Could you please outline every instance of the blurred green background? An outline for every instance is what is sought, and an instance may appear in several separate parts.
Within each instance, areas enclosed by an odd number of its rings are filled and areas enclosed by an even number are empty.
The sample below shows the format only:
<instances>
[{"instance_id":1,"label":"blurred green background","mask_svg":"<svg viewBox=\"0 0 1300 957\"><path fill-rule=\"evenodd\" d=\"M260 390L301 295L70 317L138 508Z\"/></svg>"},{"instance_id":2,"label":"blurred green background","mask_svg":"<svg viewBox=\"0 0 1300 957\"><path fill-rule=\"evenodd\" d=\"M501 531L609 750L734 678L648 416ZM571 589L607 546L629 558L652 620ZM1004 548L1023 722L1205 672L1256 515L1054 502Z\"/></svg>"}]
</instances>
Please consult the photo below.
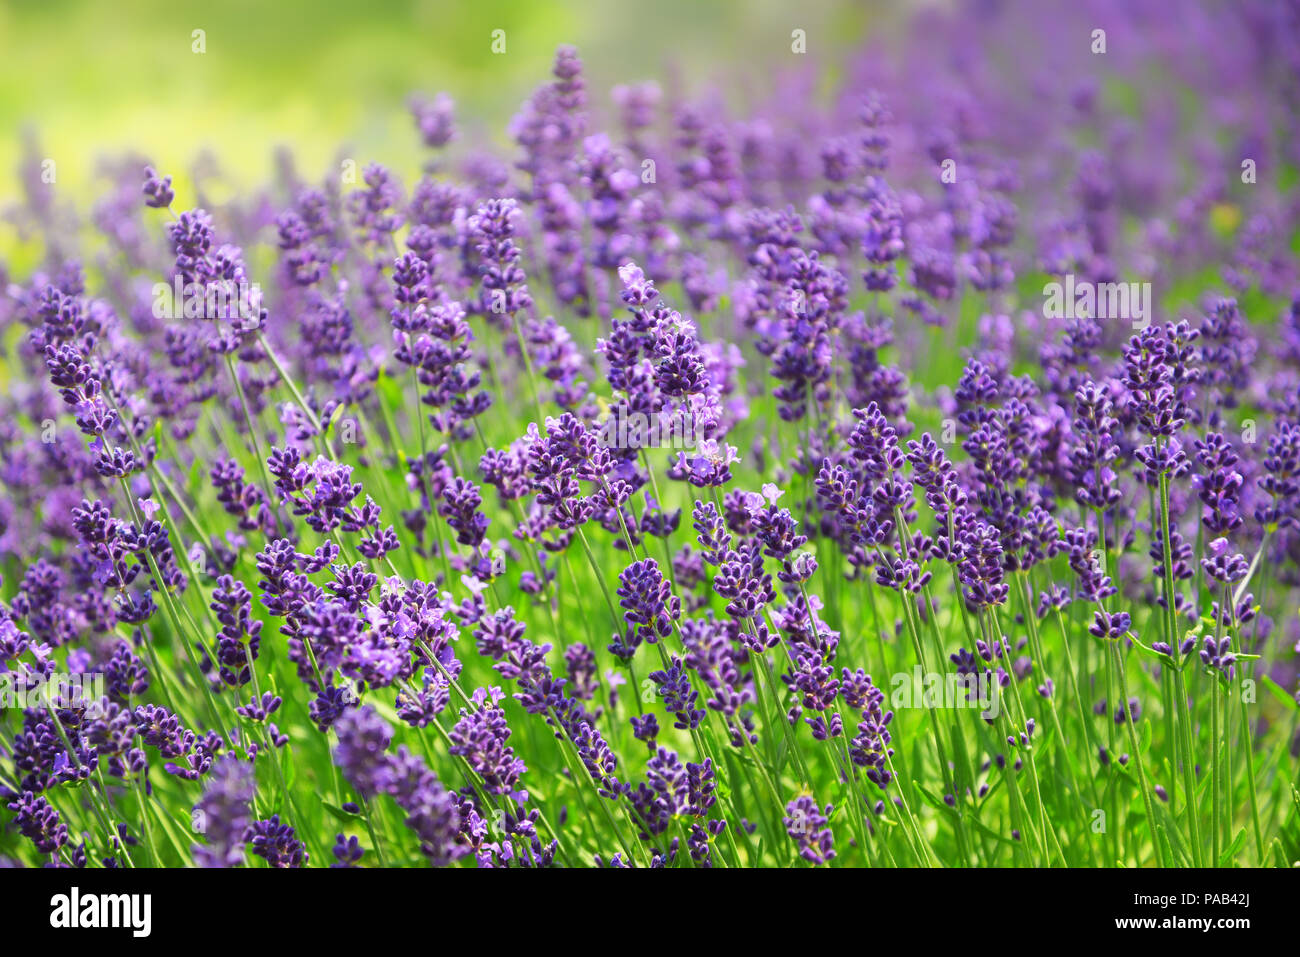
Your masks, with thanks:
<instances>
[{"instance_id":1,"label":"blurred green background","mask_svg":"<svg viewBox=\"0 0 1300 957\"><path fill-rule=\"evenodd\" d=\"M668 90L679 83L693 90L725 78L729 96L742 96L783 66L815 68L826 78L876 19L890 15L861 2L762 0L468 0L372 0L368 2L194 2L190 0L0 0L0 210L22 195L18 169L26 136L34 137L38 156L55 160L59 196L83 200L94 194L97 159L134 150L176 176L180 202L185 202L186 172L199 154L210 151L232 183L263 180L272 171L276 147L291 146L300 171L311 179L325 174L343 147L362 162L378 157L404 171L416 166L421 150L405 104L411 92L452 94L469 142L504 142L504 126L533 87L545 80L556 45L574 43L586 63L595 107L604 108L614 83L656 79ZM808 31L808 56L790 54L790 33L795 27ZM506 30L506 55L491 53L491 32ZM193 30L205 30L206 53L192 53Z\"/></svg>"}]
</instances>

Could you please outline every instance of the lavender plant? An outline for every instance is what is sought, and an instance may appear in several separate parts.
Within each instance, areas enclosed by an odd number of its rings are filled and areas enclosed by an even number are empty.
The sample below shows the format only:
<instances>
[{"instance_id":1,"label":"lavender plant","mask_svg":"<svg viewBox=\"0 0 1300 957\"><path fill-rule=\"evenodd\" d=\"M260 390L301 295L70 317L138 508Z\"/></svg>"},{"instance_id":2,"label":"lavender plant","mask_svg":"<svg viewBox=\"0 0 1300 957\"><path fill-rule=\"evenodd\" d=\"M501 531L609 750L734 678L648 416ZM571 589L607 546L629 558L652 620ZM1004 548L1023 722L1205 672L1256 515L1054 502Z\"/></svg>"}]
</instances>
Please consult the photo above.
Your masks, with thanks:
<instances>
[{"instance_id":1,"label":"lavender plant","mask_svg":"<svg viewBox=\"0 0 1300 957\"><path fill-rule=\"evenodd\" d=\"M74 867L1292 866L1300 857L1300 564L1300 279L1296 251L1300 29L1285 6L1201 5L1176 25L1160 23L1161 4L1080 4L1066 16L1021 4L1018 33L980 10L929 16L894 68L864 52L833 96L815 98L800 77L777 77L771 98L740 112L650 83L597 91L570 47L509 126L511 148L486 157L466 142L451 94L411 98L412 132L430 153L414 176L374 162L354 181L282 179L217 208L198 208L203 182L127 163L89 220L43 216L39 190L25 209L42 253L31 269L3 265L0 468L0 857L23 864ZM1011 78L991 66L1010 33L1037 38ZM1173 82L1206 107L1176 118Z\"/></svg>"}]
</instances>

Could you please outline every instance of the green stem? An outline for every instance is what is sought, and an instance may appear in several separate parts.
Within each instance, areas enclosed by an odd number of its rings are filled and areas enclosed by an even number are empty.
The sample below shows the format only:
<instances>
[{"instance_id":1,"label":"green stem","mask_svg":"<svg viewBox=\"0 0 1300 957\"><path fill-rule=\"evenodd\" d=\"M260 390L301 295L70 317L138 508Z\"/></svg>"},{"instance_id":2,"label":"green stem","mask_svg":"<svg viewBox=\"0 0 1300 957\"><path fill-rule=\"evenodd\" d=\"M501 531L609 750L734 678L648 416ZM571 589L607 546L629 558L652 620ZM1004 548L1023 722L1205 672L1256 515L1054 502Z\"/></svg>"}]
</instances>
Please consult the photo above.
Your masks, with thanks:
<instances>
[{"instance_id":1,"label":"green stem","mask_svg":"<svg viewBox=\"0 0 1300 957\"><path fill-rule=\"evenodd\" d=\"M1161 867L1167 866L1164 854L1164 849L1159 837L1152 799L1132 713L1130 709L1126 714L1125 724L1127 728L1134 759L1138 772L1139 782L1148 825L1155 851L1156 860ZM1110 653L1115 660L1122 699L1127 709L1128 693L1125 660L1119 645L1119 639L1115 639L1110 646Z\"/></svg>"}]
</instances>

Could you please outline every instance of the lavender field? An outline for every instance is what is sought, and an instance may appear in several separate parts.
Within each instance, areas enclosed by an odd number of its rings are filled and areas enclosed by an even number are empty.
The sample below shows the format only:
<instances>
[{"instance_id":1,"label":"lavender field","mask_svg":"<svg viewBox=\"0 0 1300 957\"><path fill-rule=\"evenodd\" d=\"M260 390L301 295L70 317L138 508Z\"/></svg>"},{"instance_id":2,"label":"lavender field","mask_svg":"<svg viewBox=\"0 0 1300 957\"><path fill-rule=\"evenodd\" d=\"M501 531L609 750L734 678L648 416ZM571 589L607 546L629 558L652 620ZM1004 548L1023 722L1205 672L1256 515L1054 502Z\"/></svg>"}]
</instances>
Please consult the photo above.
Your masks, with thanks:
<instances>
[{"instance_id":1,"label":"lavender field","mask_svg":"<svg viewBox=\"0 0 1300 957\"><path fill-rule=\"evenodd\" d=\"M1231 4L1092 1L1067 5L984 2L922 8L862 36L844 56L797 15L758 41L717 36L723 79L598 75L566 44L501 122L461 108L471 90L416 90L381 107L401 120L411 162L341 146L316 177L285 152L269 179L228 190L143 152L105 157L93 192L65 189L35 140L6 180L0 286L0 866L81 868L632 867L1270 867L1300 864L1300 6L1251 0ZM526 34L483 30L480 56L509 58Z\"/></svg>"}]
</instances>

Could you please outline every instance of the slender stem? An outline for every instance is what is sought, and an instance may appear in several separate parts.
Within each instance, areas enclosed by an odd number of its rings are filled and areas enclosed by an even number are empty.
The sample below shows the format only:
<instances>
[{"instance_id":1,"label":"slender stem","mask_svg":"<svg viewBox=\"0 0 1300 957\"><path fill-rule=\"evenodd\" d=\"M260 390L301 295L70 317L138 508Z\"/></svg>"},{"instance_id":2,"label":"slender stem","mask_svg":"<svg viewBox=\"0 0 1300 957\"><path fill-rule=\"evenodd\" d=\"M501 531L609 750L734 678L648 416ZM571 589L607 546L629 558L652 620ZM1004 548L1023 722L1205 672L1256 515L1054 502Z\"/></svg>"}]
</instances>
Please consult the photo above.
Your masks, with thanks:
<instances>
[{"instance_id":1,"label":"slender stem","mask_svg":"<svg viewBox=\"0 0 1300 957\"><path fill-rule=\"evenodd\" d=\"M1166 866L1163 846L1159 838L1153 803L1138 739L1133 715L1130 709L1126 714L1125 724L1127 728L1134 759L1138 771L1139 783L1147 819L1147 824L1150 831L1157 861L1161 867ZM1115 660L1119 683L1119 689L1126 707L1128 699L1126 669L1124 656L1119 646L1119 638L1110 643L1109 652Z\"/></svg>"},{"instance_id":2,"label":"slender stem","mask_svg":"<svg viewBox=\"0 0 1300 957\"><path fill-rule=\"evenodd\" d=\"M1220 776L1219 745L1219 702L1220 690L1218 676L1211 674L1211 749L1210 753L1212 804L1212 849L1211 866L1220 866L1220 841L1221 829L1219 825L1221 815L1219 782Z\"/></svg>"},{"instance_id":3,"label":"slender stem","mask_svg":"<svg viewBox=\"0 0 1300 957\"><path fill-rule=\"evenodd\" d=\"M1190 710L1182 666L1173 669L1176 710L1179 720L1179 745L1182 752L1181 759L1189 825L1189 832L1193 862L1196 867L1204 867L1203 856L1204 852L1200 834L1195 781L1195 767L1192 745L1193 715Z\"/></svg>"}]
</instances>

